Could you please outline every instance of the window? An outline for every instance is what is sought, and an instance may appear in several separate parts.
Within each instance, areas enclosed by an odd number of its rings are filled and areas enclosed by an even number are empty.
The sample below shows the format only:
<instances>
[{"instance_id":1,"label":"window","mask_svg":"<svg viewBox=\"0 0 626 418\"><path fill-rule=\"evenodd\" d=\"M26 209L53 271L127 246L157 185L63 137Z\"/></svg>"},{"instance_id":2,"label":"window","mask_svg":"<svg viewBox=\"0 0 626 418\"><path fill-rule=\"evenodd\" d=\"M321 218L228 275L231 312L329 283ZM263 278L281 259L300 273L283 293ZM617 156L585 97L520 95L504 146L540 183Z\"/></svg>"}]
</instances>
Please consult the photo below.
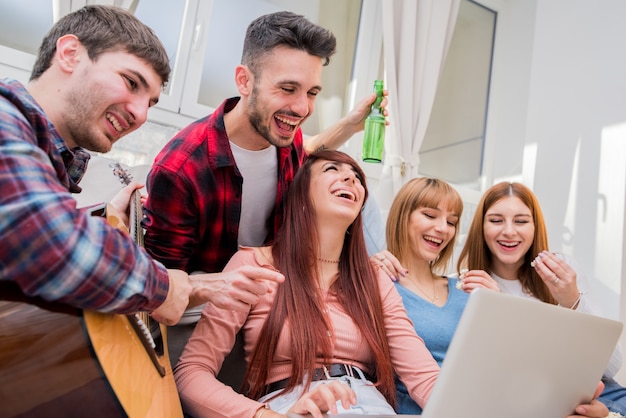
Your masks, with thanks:
<instances>
[{"instance_id":1,"label":"window","mask_svg":"<svg viewBox=\"0 0 626 418\"><path fill-rule=\"evenodd\" d=\"M215 0L211 2L200 1L194 28L194 41L190 48L188 72L185 81L184 96L181 102L181 113L197 118L207 115L226 98L238 95L234 81L234 69L240 62L245 31L249 23L258 16L282 10L288 10L305 16L314 22L332 31L338 39L337 52L331 59L330 65L323 70L323 90L316 100L316 109L303 128L305 134L313 135L329 126L344 115L347 98L347 87L350 83L356 38L358 29L361 0L345 0L338 2L331 0L300 1L286 0L241 0L234 2L227 0Z\"/></svg>"},{"instance_id":2,"label":"window","mask_svg":"<svg viewBox=\"0 0 626 418\"><path fill-rule=\"evenodd\" d=\"M483 152L491 69L497 13L471 0L463 0L460 5L459 14L453 37L440 80L431 118L420 151L420 173L426 176L438 177L453 183L478 189L482 172Z\"/></svg>"},{"instance_id":3,"label":"window","mask_svg":"<svg viewBox=\"0 0 626 418\"><path fill-rule=\"evenodd\" d=\"M153 29L165 45L172 67L172 75L160 98L158 105L150 110L148 123L116 145L110 156L129 164L145 164L151 162L156 153L173 133L197 118L207 115L226 98L237 94L234 82L234 69L240 62L244 35L248 24L259 15L280 10L289 10L306 16L311 20L331 30L337 38L337 52L322 73L324 89L316 100L316 110L303 127L305 135L313 135L333 124L345 114L348 107L348 92L354 59L354 52L362 0L298 0L188 0L180 1L158 0L138 0L135 15ZM26 83L34 62L37 49L43 37L53 23L53 0L0 0L0 77L12 77Z\"/></svg>"}]
</instances>

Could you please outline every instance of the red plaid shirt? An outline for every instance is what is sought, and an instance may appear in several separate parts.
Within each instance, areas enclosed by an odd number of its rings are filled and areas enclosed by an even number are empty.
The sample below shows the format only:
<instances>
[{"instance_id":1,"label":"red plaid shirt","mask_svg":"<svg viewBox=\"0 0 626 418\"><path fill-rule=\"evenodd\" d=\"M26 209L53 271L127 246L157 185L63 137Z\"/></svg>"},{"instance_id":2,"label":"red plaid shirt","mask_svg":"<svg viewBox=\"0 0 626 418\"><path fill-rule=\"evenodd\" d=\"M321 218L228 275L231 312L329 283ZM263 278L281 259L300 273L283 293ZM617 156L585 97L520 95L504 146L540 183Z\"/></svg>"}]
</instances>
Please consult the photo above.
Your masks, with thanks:
<instances>
[{"instance_id":1,"label":"red plaid shirt","mask_svg":"<svg viewBox=\"0 0 626 418\"><path fill-rule=\"evenodd\" d=\"M145 247L152 256L169 267L189 271L220 272L238 248L238 235L241 210L243 179L236 165L224 125L224 114L233 109L239 98L226 99L211 115L194 122L178 133L157 156L147 181L148 199L144 208ZM265 242L271 241L282 219L282 202L288 187L305 157L302 141L302 134L299 129L291 146L278 149L278 177L276 203L272 216L267 220L270 233Z\"/></svg>"}]
</instances>

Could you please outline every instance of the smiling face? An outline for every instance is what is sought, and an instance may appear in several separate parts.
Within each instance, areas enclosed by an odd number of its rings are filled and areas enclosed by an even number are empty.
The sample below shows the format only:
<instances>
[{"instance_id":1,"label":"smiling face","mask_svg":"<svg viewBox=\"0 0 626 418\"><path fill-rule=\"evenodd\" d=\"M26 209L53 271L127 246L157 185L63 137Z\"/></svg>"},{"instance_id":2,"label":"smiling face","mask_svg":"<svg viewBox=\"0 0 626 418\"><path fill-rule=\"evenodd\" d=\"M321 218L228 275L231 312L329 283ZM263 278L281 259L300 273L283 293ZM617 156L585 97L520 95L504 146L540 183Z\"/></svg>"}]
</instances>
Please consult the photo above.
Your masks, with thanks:
<instances>
[{"instance_id":1,"label":"smiling face","mask_svg":"<svg viewBox=\"0 0 626 418\"><path fill-rule=\"evenodd\" d=\"M440 206L436 208L420 207L411 212L409 219L408 231L410 236L411 250L412 257L429 262L434 261L450 242L454 238L459 218L458 214Z\"/></svg>"},{"instance_id":2,"label":"smiling face","mask_svg":"<svg viewBox=\"0 0 626 418\"><path fill-rule=\"evenodd\" d=\"M321 74L323 63L322 58L311 55L304 51L284 46L278 46L263 59L260 72L254 75L248 70L252 85L247 101L249 123L252 127L262 138L264 142L280 147L289 146L293 141L296 131L313 112L316 96L321 90Z\"/></svg>"},{"instance_id":3,"label":"smiling face","mask_svg":"<svg viewBox=\"0 0 626 418\"><path fill-rule=\"evenodd\" d=\"M505 276L505 271L516 272L523 263L525 255L533 243L535 232L535 227L531 211L517 196L508 196L499 200L486 211L483 221L483 232L485 241L492 254L492 270L501 277Z\"/></svg>"},{"instance_id":4,"label":"smiling face","mask_svg":"<svg viewBox=\"0 0 626 418\"><path fill-rule=\"evenodd\" d=\"M146 121L148 108L157 103L161 89L161 79L150 65L134 55L120 51L103 53L96 61L92 61L85 55L77 67L64 95L65 107L63 121L60 126L55 125L70 147L79 146L95 152L108 152L112 145L123 136L137 129Z\"/></svg>"},{"instance_id":5,"label":"smiling face","mask_svg":"<svg viewBox=\"0 0 626 418\"><path fill-rule=\"evenodd\" d=\"M359 214L365 199L365 189L358 174L350 164L320 159L312 164L311 169L310 196L316 211L317 218L328 224L336 220L343 220L346 226L350 225Z\"/></svg>"}]
</instances>

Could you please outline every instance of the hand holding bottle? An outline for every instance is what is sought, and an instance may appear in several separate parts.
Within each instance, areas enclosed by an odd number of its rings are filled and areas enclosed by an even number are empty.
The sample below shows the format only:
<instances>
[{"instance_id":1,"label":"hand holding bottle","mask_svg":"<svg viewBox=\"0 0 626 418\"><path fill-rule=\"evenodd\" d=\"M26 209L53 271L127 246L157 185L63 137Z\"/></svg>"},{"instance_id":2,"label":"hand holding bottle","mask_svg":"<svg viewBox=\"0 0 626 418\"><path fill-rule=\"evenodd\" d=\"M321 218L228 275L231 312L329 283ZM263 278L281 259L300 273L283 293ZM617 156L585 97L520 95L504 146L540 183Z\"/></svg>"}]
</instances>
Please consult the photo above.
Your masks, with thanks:
<instances>
[{"instance_id":1,"label":"hand holding bottle","mask_svg":"<svg viewBox=\"0 0 626 418\"><path fill-rule=\"evenodd\" d=\"M377 97L371 107L370 113L367 117L365 123L363 142L362 157L364 162L378 163L382 162L386 121L381 104L384 98L383 91L383 80L375 80L374 85L374 90Z\"/></svg>"}]
</instances>

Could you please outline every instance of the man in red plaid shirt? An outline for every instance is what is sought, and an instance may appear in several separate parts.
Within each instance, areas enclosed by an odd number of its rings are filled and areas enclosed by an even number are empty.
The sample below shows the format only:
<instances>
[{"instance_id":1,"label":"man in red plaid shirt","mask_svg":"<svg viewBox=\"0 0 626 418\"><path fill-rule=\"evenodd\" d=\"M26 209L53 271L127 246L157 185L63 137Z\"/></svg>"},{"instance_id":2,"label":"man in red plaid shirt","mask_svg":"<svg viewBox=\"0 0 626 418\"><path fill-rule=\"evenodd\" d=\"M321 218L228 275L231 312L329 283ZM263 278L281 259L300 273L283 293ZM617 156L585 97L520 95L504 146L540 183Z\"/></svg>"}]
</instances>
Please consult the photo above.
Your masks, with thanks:
<instances>
[{"instance_id":1,"label":"man in red plaid shirt","mask_svg":"<svg viewBox=\"0 0 626 418\"><path fill-rule=\"evenodd\" d=\"M240 96L226 100L211 114L192 123L177 134L157 156L147 181L148 199L144 208L145 246L150 254L170 268L213 273L205 284L206 288L237 299L238 295L246 296L240 287L251 281L259 282L258 272L242 269L226 273L220 272L240 245L259 246L271 242L281 221L282 201L289 184L309 151L325 148L337 148L355 133L361 131L375 94L360 102L353 111L328 130L304 141L301 126L313 111L316 97L321 90L321 72L336 49L336 39L330 31L312 23L302 16L287 12L279 12L259 17L249 25L244 42L242 61L235 69L235 80ZM249 307L243 298L239 308L244 311ZM197 311L190 313L195 319L200 315Z\"/></svg>"},{"instance_id":2,"label":"man in red plaid shirt","mask_svg":"<svg viewBox=\"0 0 626 418\"><path fill-rule=\"evenodd\" d=\"M308 152L326 148L336 149L354 134L362 130L375 95L366 98L334 126L314 137L303 140L301 126L313 111L317 94L322 90L321 80L322 68L328 64L336 46L335 36L329 31L294 13L278 12L257 18L249 25L244 42L242 61L235 69L235 82L241 97L228 98L211 114L192 123L177 134L157 156L147 181L148 199L144 207L145 247L152 256L170 268L182 269L190 273L200 271L209 273L205 288L213 288L214 297L229 298L230 308L246 312L250 303L255 303L259 294L248 290L252 283L258 286L264 282L258 271L244 268L226 273L220 272L240 245L259 246L271 242L281 221L282 200L289 185ZM188 311L181 322L196 322L201 308ZM171 330L170 342L175 344L179 330ZM173 361L180 347L170 347L170 353Z\"/></svg>"}]
</instances>

